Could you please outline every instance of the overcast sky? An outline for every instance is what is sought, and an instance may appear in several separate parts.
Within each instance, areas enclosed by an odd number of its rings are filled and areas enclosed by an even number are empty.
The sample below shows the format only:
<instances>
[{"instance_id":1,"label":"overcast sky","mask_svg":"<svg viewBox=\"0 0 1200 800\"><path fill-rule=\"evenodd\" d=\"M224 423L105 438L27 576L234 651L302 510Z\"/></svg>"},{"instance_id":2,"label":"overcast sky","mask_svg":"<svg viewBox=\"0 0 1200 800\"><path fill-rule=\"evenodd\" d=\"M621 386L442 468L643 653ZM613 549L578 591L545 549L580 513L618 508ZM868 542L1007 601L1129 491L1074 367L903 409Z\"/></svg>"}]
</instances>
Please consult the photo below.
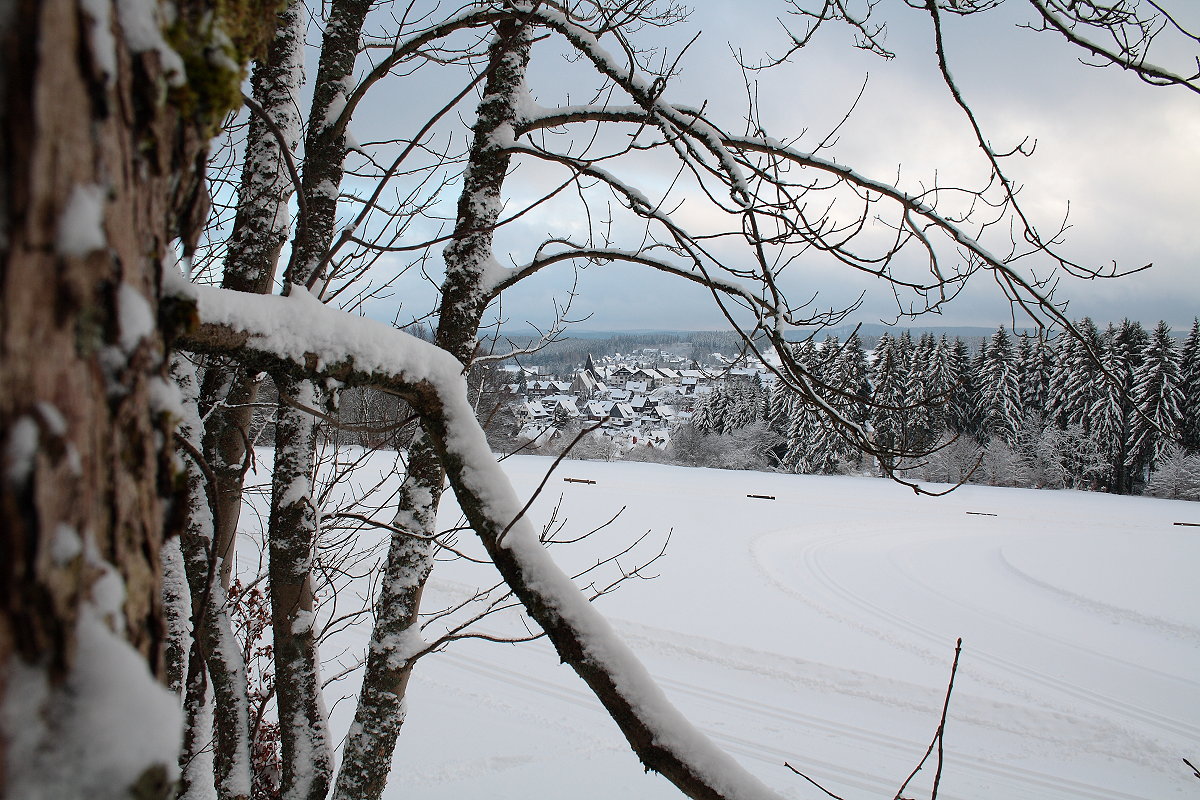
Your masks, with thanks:
<instances>
[{"instance_id":1,"label":"overcast sky","mask_svg":"<svg viewBox=\"0 0 1200 800\"><path fill-rule=\"evenodd\" d=\"M1082 263L1130 268L1153 262L1153 269L1124 279L1086 282L1064 278L1057 295L1074 319L1088 314L1101 322L1129 317L1150 323L1161 318L1181 328L1200 312L1200 251L1197 228L1200 206L1200 96L1182 89L1150 87L1127 73L1082 66L1077 51L1060 38L1016 27L1024 13L1022 0L1009 0L1009 10L968 21L947 20L948 51L953 74L997 150L1008 149L1027 137L1038 142L1033 157L1006 161L1010 174L1025 186L1020 197L1041 226L1050 230L1070 208L1066 254ZM942 183L977 179L982 164L966 120L951 102L937 72L928 15L905 8L898 0L883 0L889 12L887 43L898 55L889 61L852 48L848 29L828 27L794 62L757 76L764 120L777 139L809 132L798 146L810 145L841 118L866 78L864 97L828 154L872 177L892 180L900 169L902 185L912 189L936 175ZM665 95L670 101L709 108L711 115L738 130L746 93L730 47L747 55L780 51L785 43L778 20L786 7L779 3L699 1L688 21L666 32L651 31L646 40L675 52L697 32L701 34ZM725 323L707 293L638 269L611 265L583 271L572 313L586 329L714 329ZM865 291L868 296L856 322L891 321L896 306L888 287L814 258L787 285L794 298L817 293L817 307L841 307ZM984 274L937 317L923 318L920 325L1009 325L1009 307ZM503 313L509 324L544 323L565 296L571 279L562 272L536 280L504 297ZM546 106L561 100L571 85L571 66L539 43L528 84L534 97ZM556 218L552 209L533 214L498 237L498 257L528 258L522 247L557 227L570 231L579 219ZM1200 29L1200 1L1167 0ZM411 308L422 305L418 296L409 294ZM1163 62L1186 52L1162 53ZM509 179L517 197L522 183Z\"/></svg>"}]
</instances>

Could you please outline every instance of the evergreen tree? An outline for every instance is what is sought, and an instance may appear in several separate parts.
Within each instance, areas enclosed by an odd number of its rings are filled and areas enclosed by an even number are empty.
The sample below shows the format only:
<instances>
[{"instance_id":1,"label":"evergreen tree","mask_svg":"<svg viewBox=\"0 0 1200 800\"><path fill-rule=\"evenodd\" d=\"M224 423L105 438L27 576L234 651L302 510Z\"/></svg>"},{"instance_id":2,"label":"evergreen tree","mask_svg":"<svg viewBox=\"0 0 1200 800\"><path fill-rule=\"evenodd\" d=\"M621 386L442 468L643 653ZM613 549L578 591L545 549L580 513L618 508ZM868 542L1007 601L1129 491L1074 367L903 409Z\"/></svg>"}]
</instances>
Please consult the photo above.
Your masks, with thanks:
<instances>
[{"instance_id":1,"label":"evergreen tree","mask_svg":"<svg viewBox=\"0 0 1200 800\"><path fill-rule=\"evenodd\" d=\"M1149 345L1144 352L1143 362L1134 375L1134 400L1138 411L1133 420L1133 450L1138 462L1150 470L1155 469L1164 447L1178 428L1181 410L1180 369L1179 358L1170 329L1164 321L1160 321L1152 334Z\"/></svg>"},{"instance_id":2,"label":"evergreen tree","mask_svg":"<svg viewBox=\"0 0 1200 800\"><path fill-rule=\"evenodd\" d=\"M847 399L847 412L850 419L860 424L864 423L869 419L870 377L870 368L858 334L853 332L843 346L835 365L837 385L850 395Z\"/></svg>"},{"instance_id":3,"label":"evergreen tree","mask_svg":"<svg viewBox=\"0 0 1200 800\"><path fill-rule=\"evenodd\" d=\"M820 472L828 460L823 451L826 443L825 422L811 401L783 384L779 384L773 406L773 418L768 422L784 438L778 457L781 467L789 472L804 473ZM797 365L820 383L824 380L821 367L821 357L811 340L792 346L792 356Z\"/></svg>"},{"instance_id":4,"label":"evergreen tree","mask_svg":"<svg viewBox=\"0 0 1200 800\"><path fill-rule=\"evenodd\" d=\"M557 405L552 416L552 426L557 430L562 430L570 424L572 418L564 405Z\"/></svg>"},{"instance_id":5,"label":"evergreen tree","mask_svg":"<svg viewBox=\"0 0 1200 800\"><path fill-rule=\"evenodd\" d=\"M1046 338L1040 334L1036 336L1028 335L1021 335L1017 353L1018 378L1022 411L1025 416L1035 413L1044 416L1048 410L1051 377L1054 367L1054 352Z\"/></svg>"},{"instance_id":6,"label":"evergreen tree","mask_svg":"<svg viewBox=\"0 0 1200 800\"><path fill-rule=\"evenodd\" d=\"M1100 334L1094 322L1087 316L1074 325L1083 341L1067 334L1060 335L1059 356L1051 379L1050 416L1056 425L1064 429L1071 425L1080 425L1086 435L1091 433L1093 411L1097 406L1104 379L1097 360L1104 349Z\"/></svg>"},{"instance_id":7,"label":"evergreen tree","mask_svg":"<svg viewBox=\"0 0 1200 800\"><path fill-rule=\"evenodd\" d=\"M875 405L872 409L871 423L874 430L874 441L877 448L886 453L897 453L904 449L906 441L907 412L906 405L907 371L906 355L901 340L890 337L885 331L876 346L873 367L873 385L872 398Z\"/></svg>"},{"instance_id":8,"label":"evergreen tree","mask_svg":"<svg viewBox=\"0 0 1200 800\"><path fill-rule=\"evenodd\" d=\"M724 400L720 385L717 385L696 401L691 418L691 425L704 434L718 431L723 422Z\"/></svg>"},{"instance_id":9,"label":"evergreen tree","mask_svg":"<svg viewBox=\"0 0 1200 800\"><path fill-rule=\"evenodd\" d=\"M1200 318L1194 320L1191 331L1182 348L1180 360L1180 378L1179 383L1181 394L1179 434L1182 445L1188 450L1200 451Z\"/></svg>"},{"instance_id":10,"label":"evergreen tree","mask_svg":"<svg viewBox=\"0 0 1200 800\"><path fill-rule=\"evenodd\" d=\"M956 344L951 342L944 333L933 350L932 363L928 372L928 384L929 396L937 401L934 429L934 440L939 441L944 438L952 413L952 405L955 395L959 390L962 377L961 364L956 352Z\"/></svg>"},{"instance_id":11,"label":"evergreen tree","mask_svg":"<svg viewBox=\"0 0 1200 800\"><path fill-rule=\"evenodd\" d=\"M1135 440L1134 419L1136 415L1134 400L1134 375L1140 367L1149 340L1142 325L1125 319L1119 328L1110 324L1102 340L1102 370L1096 379L1102 382L1094 389L1097 396L1090 414L1091 428L1089 432L1106 456L1108 463L1107 483L1109 491L1126 494L1132 492L1134 479L1141 472Z\"/></svg>"},{"instance_id":12,"label":"evergreen tree","mask_svg":"<svg viewBox=\"0 0 1200 800\"><path fill-rule=\"evenodd\" d=\"M1009 445L1013 444L1021 424L1022 414L1016 364L1011 339L1002 325L991 338L987 346L982 349L977 372L978 390L978 405L983 436L987 439L997 439Z\"/></svg>"},{"instance_id":13,"label":"evergreen tree","mask_svg":"<svg viewBox=\"0 0 1200 800\"><path fill-rule=\"evenodd\" d=\"M715 429L722 433L728 433L748 426L762 419L765 408L765 394L760 379L755 376L740 376L728 379L722 384L719 390L724 399L721 418Z\"/></svg>"},{"instance_id":14,"label":"evergreen tree","mask_svg":"<svg viewBox=\"0 0 1200 800\"><path fill-rule=\"evenodd\" d=\"M980 344L978 352L969 361L965 371L970 377L971 392L969 396L970 410L972 425L968 432L982 443L987 439L983 414L983 405L981 399L982 384L984 376L989 340L985 338Z\"/></svg>"},{"instance_id":15,"label":"evergreen tree","mask_svg":"<svg viewBox=\"0 0 1200 800\"><path fill-rule=\"evenodd\" d=\"M907 388L908 376L913 366L916 353L916 347L911 332L907 329L898 337L893 337L892 343L896 351L896 361L897 369L902 373L904 384Z\"/></svg>"},{"instance_id":16,"label":"evergreen tree","mask_svg":"<svg viewBox=\"0 0 1200 800\"><path fill-rule=\"evenodd\" d=\"M933 385L937 344L932 334L927 332L922 335L913 349L905 386L906 403L910 408L908 415L908 444L916 452L925 452L934 446L941 434L943 401L938 397Z\"/></svg>"},{"instance_id":17,"label":"evergreen tree","mask_svg":"<svg viewBox=\"0 0 1200 800\"><path fill-rule=\"evenodd\" d=\"M950 395L947 410L947 425L955 434L974 435L978 432L978 416L976 412L976 387L975 378L971 368L971 358L969 346L960 338L956 337L947 355L945 374L958 376Z\"/></svg>"},{"instance_id":18,"label":"evergreen tree","mask_svg":"<svg viewBox=\"0 0 1200 800\"><path fill-rule=\"evenodd\" d=\"M833 391L829 401L848 419L861 425L868 421L870 410L868 404L870 394L869 367L857 333L852 333L845 343L826 354L824 381ZM862 452L827 421L824 437L829 456L826 463L835 464L839 470L844 467L858 468L861 464ZM825 347L830 348L832 343L827 340Z\"/></svg>"}]
</instances>

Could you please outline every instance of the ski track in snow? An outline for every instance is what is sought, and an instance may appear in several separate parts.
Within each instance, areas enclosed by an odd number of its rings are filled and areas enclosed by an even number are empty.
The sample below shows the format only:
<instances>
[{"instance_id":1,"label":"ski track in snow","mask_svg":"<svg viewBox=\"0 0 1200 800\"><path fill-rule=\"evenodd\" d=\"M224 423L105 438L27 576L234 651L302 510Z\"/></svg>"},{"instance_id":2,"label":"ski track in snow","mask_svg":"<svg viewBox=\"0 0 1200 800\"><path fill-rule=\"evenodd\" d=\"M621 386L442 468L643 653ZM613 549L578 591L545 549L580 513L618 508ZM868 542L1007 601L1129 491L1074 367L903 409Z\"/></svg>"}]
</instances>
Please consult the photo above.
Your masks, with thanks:
<instances>
[{"instance_id":1,"label":"ski track in snow","mask_svg":"<svg viewBox=\"0 0 1200 800\"><path fill-rule=\"evenodd\" d=\"M1126 608L1101 601L1039 579L1023 570L1020 566L1011 561L1008 554L1002 548L998 554L1005 567L1022 580L1045 591L1053 593L1096 614L1107 617L1117 622L1131 622L1160 632L1164 635L1186 640L1195 645L1200 645L1200 628L1172 621L1150 614L1145 614L1133 609Z\"/></svg>"},{"instance_id":2,"label":"ski track in snow","mask_svg":"<svg viewBox=\"0 0 1200 800\"><path fill-rule=\"evenodd\" d=\"M669 678L658 679L672 697L692 699L715 710L712 716L724 719L736 714L743 721L738 729L772 733L775 737L797 732L830 734L916 761L921 744L871 729L766 704L704 686ZM811 773L819 769L824 776L835 776L840 784L868 792L875 797L892 794L897 787L876 775L791 750L709 726L704 731L733 754L777 768L785 760ZM1073 780L996 761L974 760L956 765L958 769L975 774L986 780L1001 782L1024 797L1045 796L1044 791L1057 792L1054 796L1111 800L1137 800L1138 795L1115 791L1105 786ZM525 676L513 669L457 653L444 654L448 666L544 698L591 712L601 722L605 714L590 694L581 688L559 686ZM621 624L621 632L636 646L660 641L653 631L643 628L640 634L633 632L628 624ZM547 644L528 645L548 658L554 656ZM689 648L689 654L708 661L704 652ZM446 779L462 777L447 771ZM949 800L957 795L942 793ZM1032 731L1023 731L1027 735L1037 735ZM708 641L707 647L720 644Z\"/></svg>"},{"instance_id":3,"label":"ski track in snow","mask_svg":"<svg viewBox=\"0 0 1200 800\"><path fill-rule=\"evenodd\" d=\"M956 800L1003 798L1149 800L1195 796L1194 782L1179 760L1200 747L1200 591L1190 584L1151 599L1153 576L1130 573L1123 591L1105 595L1105 575L1124 565L1106 562L1105 542L1148 548L1146 562L1196 563L1200 536L1169 538L1169 520L1195 514L1196 505L1069 492L1039 492L968 487L932 502L885 481L694 470L638 464L564 462L559 474L598 480L596 485L552 486L530 512L539 523L562 494L568 533L589 530L624 504L629 508L600 541L553 550L556 559L577 572L649 528L675 531L658 580L635 582L600 600L600 607L682 710L725 749L786 796L806 800L822 793L782 767L785 759L849 800L891 797L925 750L938 722L955 635L964 635L964 650L948 718L942 798ZM676 797L677 792L658 776L647 776L589 691L543 640L514 647L465 641L420 662L413 676L408 716L387 798ZM439 562L427 590L427 609L443 607L497 580L491 567ZM1060 557L1084 534L1097 569L1059 580ZM550 460L520 456L505 463L520 493L538 483ZM487 620L482 629L495 634L521 632L520 620L511 615ZM927 797L932 761L905 794ZM747 493L776 494L776 502L747 500ZM449 525L458 513L451 500L441 519ZM998 518L965 516L965 511L990 509Z\"/></svg>"},{"instance_id":4,"label":"ski track in snow","mask_svg":"<svg viewBox=\"0 0 1200 800\"><path fill-rule=\"evenodd\" d=\"M1044 671L1027 667L994 652L973 647L968 651L971 663L982 662L997 668L1000 675L1037 683L1082 702L1084 707L1093 706L1105 708L1127 717L1193 740L1200 740L1200 726L1172 717L1143 709L1100 692L1092 691ZM821 556L828 549L842 545L847 538L841 536L825 538L805 546L802 551L806 570L847 605L863 611L858 624L869 629L877 621L886 621L892 630L879 632L880 636L894 643L912 642L914 638L936 645L944 642L945 632L913 622L847 587L826 566ZM969 597L953 596L938 591L905 569L897 569L895 574L911 584L910 590L927 592L960 609L973 609L981 616L991 616L992 624L1016 628L1026 635L1043 641L1045 646L1054 645L1076 649L1094 659L1113 661L1148 678L1155 676L1194 690L1198 684L1194 681L1175 676L1086 647L1056 639L1053 635L1011 618L1000 616L972 605ZM994 676L978 675L982 679L1003 687ZM869 533L855 537L887 536L892 534ZM898 562L894 554L889 554L888 561L894 565ZM900 630L904 635L896 637L893 632ZM923 653L932 655L932 650L922 649ZM972 673L973 667L967 666L964 670ZM777 585L784 586L783 582L776 580Z\"/></svg>"}]
</instances>

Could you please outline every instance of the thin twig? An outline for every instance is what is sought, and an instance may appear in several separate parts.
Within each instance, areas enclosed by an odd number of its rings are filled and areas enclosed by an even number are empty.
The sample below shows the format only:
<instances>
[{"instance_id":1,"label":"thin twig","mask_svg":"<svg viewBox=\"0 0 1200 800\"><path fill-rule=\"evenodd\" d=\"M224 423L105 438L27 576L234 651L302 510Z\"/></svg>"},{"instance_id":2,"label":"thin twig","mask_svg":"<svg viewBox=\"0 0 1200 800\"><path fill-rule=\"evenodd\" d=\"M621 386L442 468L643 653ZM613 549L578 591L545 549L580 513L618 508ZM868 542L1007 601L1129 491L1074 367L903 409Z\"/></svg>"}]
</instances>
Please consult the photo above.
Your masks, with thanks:
<instances>
[{"instance_id":1,"label":"thin twig","mask_svg":"<svg viewBox=\"0 0 1200 800\"><path fill-rule=\"evenodd\" d=\"M937 730L930 744L921 760L903 783L895 795L894 800L900 800L904 790L924 765L936 746L937 752L937 766L930 800L936 800L937 793L941 778L944 752L943 747L943 739L949 705L962 647L962 639L958 638L956 645L955 653L941 716Z\"/></svg>"},{"instance_id":2,"label":"thin twig","mask_svg":"<svg viewBox=\"0 0 1200 800\"><path fill-rule=\"evenodd\" d=\"M835 800L845 800L842 797L828 790L819 783L793 766L789 762L784 762L784 766L793 772L806 780L824 793L829 797Z\"/></svg>"},{"instance_id":3,"label":"thin twig","mask_svg":"<svg viewBox=\"0 0 1200 800\"><path fill-rule=\"evenodd\" d=\"M584 436L593 432L601 427L602 423L597 423L590 427L583 428L555 459L536 489L522 508L505 527L496 538L497 543L501 543L508 532L528 511L531 506L543 490L550 477L571 450Z\"/></svg>"}]
</instances>

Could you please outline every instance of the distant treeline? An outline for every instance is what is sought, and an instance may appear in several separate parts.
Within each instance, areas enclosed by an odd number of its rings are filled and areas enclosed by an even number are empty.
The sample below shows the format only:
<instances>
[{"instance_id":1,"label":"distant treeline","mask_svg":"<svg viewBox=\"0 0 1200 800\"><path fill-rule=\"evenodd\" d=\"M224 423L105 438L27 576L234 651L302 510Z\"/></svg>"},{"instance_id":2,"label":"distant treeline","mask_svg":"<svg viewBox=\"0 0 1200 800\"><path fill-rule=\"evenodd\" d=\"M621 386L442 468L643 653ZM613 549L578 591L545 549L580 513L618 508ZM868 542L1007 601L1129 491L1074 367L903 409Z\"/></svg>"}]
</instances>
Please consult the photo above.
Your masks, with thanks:
<instances>
[{"instance_id":1,"label":"distant treeline","mask_svg":"<svg viewBox=\"0 0 1200 800\"><path fill-rule=\"evenodd\" d=\"M741 351L745 344L737 333L726 331L621 333L601 338L565 338L545 345L535 352L516 357L511 362L531 367L540 367L546 373L567 376L590 355L597 358L618 353L629 357L646 348L662 350L702 364L709 363L712 352L731 356ZM494 352L501 353L510 348L524 349L536 343L535 339L528 337L496 342Z\"/></svg>"},{"instance_id":2,"label":"distant treeline","mask_svg":"<svg viewBox=\"0 0 1200 800\"><path fill-rule=\"evenodd\" d=\"M1076 324L1074 336L1061 335L1054 339L1011 335L1002 327L972 353L962 339L883 335L870 357L854 335L842 344L835 337L793 346L792 358L830 392L825 401L849 421L867 431L877 450L895 454L897 470L921 479L953 482L973 480L1005 485L1102 489L1123 494L1146 488L1159 495L1193 498L1200 447L1200 322L1181 345L1164 322L1149 331L1129 319L1101 330L1087 317ZM780 382L772 393L752 382L725 383L698 404L691 422L697 430L732 436L745 429L766 442L779 468L800 473L856 472L865 466L861 453L809 401Z\"/></svg>"}]
</instances>

